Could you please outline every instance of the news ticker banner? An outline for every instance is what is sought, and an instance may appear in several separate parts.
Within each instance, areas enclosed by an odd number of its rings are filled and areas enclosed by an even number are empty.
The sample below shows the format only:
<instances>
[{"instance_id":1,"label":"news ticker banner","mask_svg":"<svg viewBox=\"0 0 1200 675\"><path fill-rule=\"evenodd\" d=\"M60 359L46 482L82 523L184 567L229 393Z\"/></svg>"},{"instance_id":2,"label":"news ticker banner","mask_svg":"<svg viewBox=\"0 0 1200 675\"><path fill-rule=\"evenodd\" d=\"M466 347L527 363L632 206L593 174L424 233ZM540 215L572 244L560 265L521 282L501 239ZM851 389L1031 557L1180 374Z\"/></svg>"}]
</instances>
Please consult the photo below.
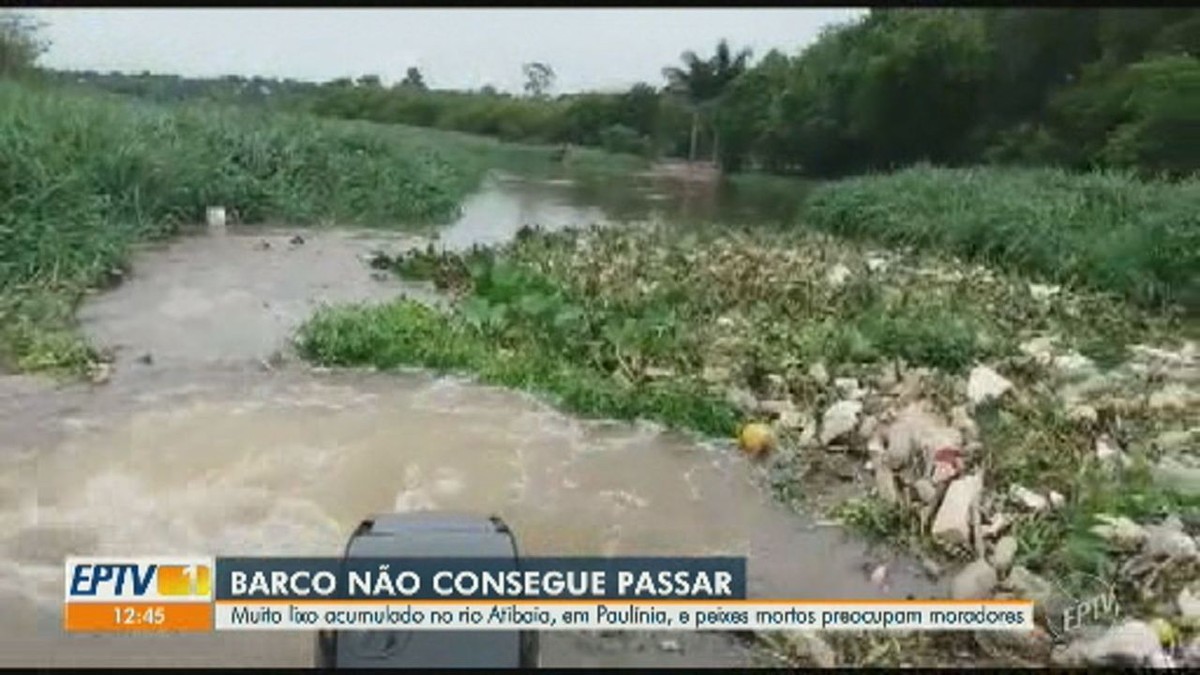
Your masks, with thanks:
<instances>
[{"instance_id":1,"label":"news ticker banner","mask_svg":"<svg viewBox=\"0 0 1200 675\"><path fill-rule=\"evenodd\" d=\"M64 628L70 632L191 632L265 630L681 630L1031 630L1035 626L1031 600L787 600L746 598L746 558L719 557L525 558L520 560L483 558L275 558L143 557L135 558L69 558L65 566Z\"/></svg>"}]
</instances>

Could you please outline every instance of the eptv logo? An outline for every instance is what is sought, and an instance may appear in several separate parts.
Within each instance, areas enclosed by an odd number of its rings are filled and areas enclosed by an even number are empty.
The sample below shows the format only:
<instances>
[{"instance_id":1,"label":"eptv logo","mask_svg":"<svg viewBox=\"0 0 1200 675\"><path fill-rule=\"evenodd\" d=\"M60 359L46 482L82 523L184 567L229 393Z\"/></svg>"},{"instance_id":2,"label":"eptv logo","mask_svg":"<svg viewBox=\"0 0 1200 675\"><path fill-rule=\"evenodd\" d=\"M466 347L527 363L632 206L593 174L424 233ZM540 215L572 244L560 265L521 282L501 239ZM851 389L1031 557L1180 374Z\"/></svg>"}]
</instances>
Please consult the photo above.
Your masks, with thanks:
<instances>
[{"instance_id":1,"label":"eptv logo","mask_svg":"<svg viewBox=\"0 0 1200 675\"><path fill-rule=\"evenodd\" d=\"M212 559L168 558L71 558L66 561L66 602L122 600L191 601L212 599Z\"/></svg>"}]
</instances>

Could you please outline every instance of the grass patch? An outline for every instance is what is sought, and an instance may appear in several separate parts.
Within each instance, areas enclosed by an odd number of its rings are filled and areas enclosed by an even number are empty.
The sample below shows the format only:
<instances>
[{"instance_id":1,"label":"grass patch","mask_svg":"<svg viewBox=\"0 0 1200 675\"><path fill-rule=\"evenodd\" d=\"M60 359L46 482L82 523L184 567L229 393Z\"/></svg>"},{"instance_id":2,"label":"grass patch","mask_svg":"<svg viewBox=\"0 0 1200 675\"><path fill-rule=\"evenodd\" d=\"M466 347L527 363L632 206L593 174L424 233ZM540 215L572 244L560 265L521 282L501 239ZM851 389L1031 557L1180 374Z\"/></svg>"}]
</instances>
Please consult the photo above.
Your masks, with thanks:
<instances>
[{"instance_id":1,"label":"grass patch","mask_svg":"<svg viewBox=\"0 0 1200 675\"><path fill-rule=\"evenodd\" d=\"M446 315L414 301L402 300L382 305L359 305L320 309L301 329L297 343L301 354L314 361L331 365L371 365L382 368L417 366L440 372L471 372L487 383L551 394L561 408L574 412L618 419L652 417L673 425L719 435L730 433L736 422L735 414L723 400L685 383L631 383L574 363L540 345L527 347L517 332L468 314Z\"/></svg>"},{"instance_id":2,"label":"grass patch","mask_svg":"<svg viewBox=\"0 0 1200 675\"><path fill-rule=\"evenodd\" d=\"M1057 282L1114 293L1149 306L1180 305L1193 313L1200 309L1200 182L1194 178L1173 183L1142 180L1125 173L1076 174L1054 169L946 169L923 166L884 175L853 178L821 186L814 191L804 208L804 223L836 234L867 237L890 244L909 245L921 250L943 250L962 257L1017 270Z\"/></svg>"},{"instance_id":3,"label":"grass patch","mask_svg":"<svg viewBox=\"0 0 1200 675\"><path fill-rule=\"evenodd\" d=\"M444 220L455 214L462 196L477 183L484 169L467 151L435 148L366 124L325 122L303 117L199 105L168 108L100 95L92 95L0 82L0 295L0 367L26 369L78 368L88 359L88 350L74 337L70 310L87 287L103 283L120 270L132 242L172 234L181 224L201 222L206 205L226 205L246 224L278 219L299 224L329 221L381 226L413 225Z\"/></svg>"},{"instance_id":4,"label":"grass patch","mask_svg":"<svg viewBox=\"0 0 1200 675\"><path fill-rule=\"evenodd\" d=\"M753 233L630 226L550 234L527 229L507 248L455 254L428 249L374 262L410 279L425 280L460 297L449 315L436 319L440 336L409 339L406 324L423 327L437 315L420 314L413 303L327 311L304 328L302 344L310 357L320 362L379 366L412 365L481 372L489 381L536 389L561 397L575 411L626 418L637 414L687 426L724 435L733 432L737 417L727 402L727 388L738 384L765 398L769 375L785 379L787 394L818 403L802 372L816 361L838 365L844 373L896 359L957 374L976 361L1010 354L1028 329L1057 329L1070 340L1100 340L1103 334L1144 335L1161 329L1162 321L1096 297L1072 297L1039 304L1031 301L1026 283L986 272L953 276L934 265L901 265L870 272L861 251L821 236L761 231ZM833 264L852 268L852 278L838 285L826 279ZM726 373L713 381L714 369Z\"/></svg>"}]
</instances>

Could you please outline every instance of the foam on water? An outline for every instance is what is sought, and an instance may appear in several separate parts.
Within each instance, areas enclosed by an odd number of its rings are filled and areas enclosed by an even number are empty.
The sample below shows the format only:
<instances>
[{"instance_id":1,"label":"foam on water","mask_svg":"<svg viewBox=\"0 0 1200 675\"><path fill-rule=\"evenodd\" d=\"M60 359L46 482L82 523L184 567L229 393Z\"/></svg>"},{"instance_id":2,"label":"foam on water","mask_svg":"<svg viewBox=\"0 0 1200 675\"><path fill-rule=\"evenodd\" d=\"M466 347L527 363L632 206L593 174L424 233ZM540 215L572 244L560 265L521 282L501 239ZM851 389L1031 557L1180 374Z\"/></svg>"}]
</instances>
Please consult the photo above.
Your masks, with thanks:
<instances>
[{"instance_id":1,"label":"foam on water","mask_svg":"<svg viewBox=\"0 0 1200 675\"><path fill-rule=\"evenodd\" d=\"M932 591L917 575L895 568L891 591L877 589L865 578L866 547L777 506L756 483L752 469L726 442L705 442L652 425L580 420L561 413L529 396L452 378L361 372L313 372L296 364L267 371L258 362L287 345L290 334L318 302L383 300L407 288L392 280L374 280L360 257L386 242L339 232L307 232L304 246L289 245L290 232L186 238L137 256L132 280L86 304L80 317L95 342L118 349L114 380L103 386L58 386L25 378L0 378L0 652L0 664L182 664L307 665L311 658L311 635L224 635L165 638L65 638L59 630L63 558L69 555L203 554L338 555L355 525L372 512L441 509L500 515L513 526L525 554L748 555L752 591L760 596L863 597ZM597 647L599 637L559 634L545 638L551 664L658 664L664 657L680 664L738 665L735 645L722 635L671 636L705 657L615 655ZM475 215L464 231L485 226ZM154 365L141 364L137 356L151 353Z\"/></svg>"}]
</instances>

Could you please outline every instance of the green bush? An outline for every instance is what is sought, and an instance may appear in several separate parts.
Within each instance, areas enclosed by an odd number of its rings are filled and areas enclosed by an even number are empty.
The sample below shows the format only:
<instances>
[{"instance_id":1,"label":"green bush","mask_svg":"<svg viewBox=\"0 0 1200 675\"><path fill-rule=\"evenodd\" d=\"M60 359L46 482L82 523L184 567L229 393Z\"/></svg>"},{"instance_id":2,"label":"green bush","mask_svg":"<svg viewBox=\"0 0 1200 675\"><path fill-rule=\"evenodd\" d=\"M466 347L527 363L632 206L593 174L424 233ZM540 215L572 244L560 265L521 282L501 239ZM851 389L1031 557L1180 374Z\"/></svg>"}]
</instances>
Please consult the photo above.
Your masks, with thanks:
<instances>
[{"instance_id":1,"label":"green bush","mask_svg":"<svg viewBox=\"0 0 1200 675\"><path fill-rule=\"evenodd\" d=\"M970 258L1020 270L1062 283L1082 285L1122 295L1150 307L1177 303L1191 313L1200 308L1200 180L1193 178L1174 183L1141 180L1125 173L1074 174L1052 169L946 169L921 166L886 175L857 177L816 188L802 210L805 223L838 234L863 237L925 249L939 249Z\"/></svg>"},{"instance_id":2,"label":"green bush","mask_svg":"<svg viewBox=\"0 0 1200 675\"><path fill-rule=\"evenodd\" d=\"M461 197L478 180L482 168L468 161L465 153L445 155L388 130L359 123L338 123L297 116L247 112L200 105L172 108L0 82L0 295L29 297L43 291L74 292L102 280L121 263L131 241L171 233L179 224L202 221L205 206L219 204L230 208L246 223L272 219L304 224L325 220L385 226L420 223L448 218L456 212ZM33 347L32 328L45 323L46 312L30 313L31 304L11 298L0 306L5 324L0 334L7 363L20 362ZM61 328L64 318L57 312L53 323Z\"/></svg>"}]
</instances>

